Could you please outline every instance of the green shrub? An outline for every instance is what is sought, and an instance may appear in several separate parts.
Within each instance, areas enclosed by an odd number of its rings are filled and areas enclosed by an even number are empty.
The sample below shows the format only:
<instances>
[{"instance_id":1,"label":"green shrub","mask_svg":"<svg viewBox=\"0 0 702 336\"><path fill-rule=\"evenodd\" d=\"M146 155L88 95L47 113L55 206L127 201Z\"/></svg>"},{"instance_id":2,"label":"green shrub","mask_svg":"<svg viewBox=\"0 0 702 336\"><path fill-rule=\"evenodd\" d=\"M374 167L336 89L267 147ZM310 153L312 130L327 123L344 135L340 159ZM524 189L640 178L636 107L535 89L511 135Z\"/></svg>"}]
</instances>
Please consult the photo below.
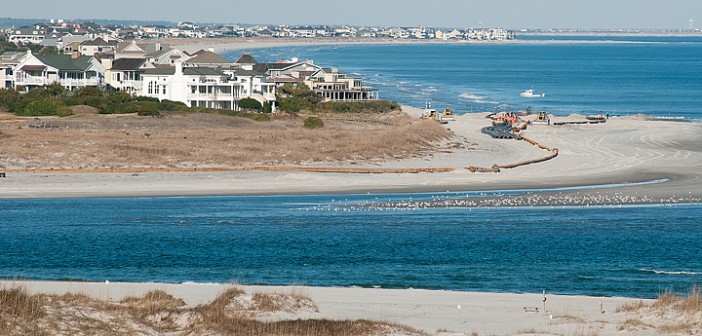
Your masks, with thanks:
<instances>
[{"instance_id":1,"label":"green shrub","mask_svg":"<svg viewBox=\"0 0 702 336\"><path fill-rule=\"evenodd\" d=\"M309 117L304 120L304 127L307 128L312 129L325 127L323 122L320 118L316 117Z\"/></svg>"},{"instance_id":2,"label":"green shrub","mask_svg":"<svg viewBox=\"0 0 702 336\"><path fill-rule=\"evenodd\" d=\"M386 113L400 108L400 105L396 101L378 100L369 100L367 101L341 102L324 102L319 104L320 109L337 113Z\"/></svg>"},{"instance_id":3,"label":"green shrub","mask_svg":"<svg viewBox=\"0 0 702 336\"><path fill-rule=\"evenodd\" d=\"M189 107L185 104L181 102L168 100L162 100L158 105L157 109L161 111L182 111L184 112L189 111Z\"/></svg>"},{"instance_id":4,"label":"green shrub","mask_svg":"<svg viewBox=\"0 0 702 336\"><path fill-rule=\"evenodd\" d=\"M58 108L56 115L60 117L67 117L72 115L73 113L73 112L70 108L66 106L63 106Z\"/></svg>"},{"instance_id":5,"label":"green shrub","mask_svg":"<svg viewBox=\"0 0 702 336\"><path fill-rule=\"evenodd\" d=\"M20 93L13 89L0 89L0 110L4 110L11 111L11 106L16 102L21 99Z\"/></svg>"},{"instance_id":6,"label":"green shrub","mask_svg":"<svg viewBox=\"0 0 702 336\"><path fill-rule=\"evenodd\" d=\"M160 102L158 98L153 97L141 96L137 96L135 99L140 102L144 101L149 102Z\"/></svg>"},{"instance_id":7,"label":"green shrub","mask_svg":"<svg viewBox=\"0 0 702 336\"><path fill-rule=\"evenodd\" d=\"M272 112L272 108L271 103L267 102L266 101L263 105L262 110L263 113L270 113Z\"/></svg>"},{"instance_id":8,"label":"green shrub","mask_svg":"<svg viewBox=\"0 0 702 336\"><path fill-rule=\"evenodd\" d=\"M16 112L17 115L24 116L48 116L59 115L61 108L67 108L61 100L53 98L43 98L28 102L22 111ZM72 114L69 111L68 115ZM60 113L67 113L64 111Z\"/></svg>"},{"instance_id":9,"label":"green shrub","mask_svg":"<svg viewBox=\"0 0 702 336\"><path fill-rule=\"evenodd\" d=\"M244 110L252 110L259 111L263 108L262 107L261 103L256 100L252 98L245 98L238 101L238 107Z\"/></svg>"},{"instance_id":10,"label":"green shrub","mask_svg":"<svg viewBox=\"0 0 702 336\"><path fill-rule=\"evenodd\" d=\"M100 89L93 87L84 87L76 91L78 92L74 95L81 97L102 97L102 92Z\"/></svg>"},{"instance_id":11,"label":"green shrub","mask_svg":"<svg viewBox=\"0 0 702 336\"><path fill-rule=\"evenodd\" d=\"M107 104L107 99L104 98L99 96L88 96L83 99L83 105L86 105L100 109L104 108Z\"/></svg>"}]
</instances>

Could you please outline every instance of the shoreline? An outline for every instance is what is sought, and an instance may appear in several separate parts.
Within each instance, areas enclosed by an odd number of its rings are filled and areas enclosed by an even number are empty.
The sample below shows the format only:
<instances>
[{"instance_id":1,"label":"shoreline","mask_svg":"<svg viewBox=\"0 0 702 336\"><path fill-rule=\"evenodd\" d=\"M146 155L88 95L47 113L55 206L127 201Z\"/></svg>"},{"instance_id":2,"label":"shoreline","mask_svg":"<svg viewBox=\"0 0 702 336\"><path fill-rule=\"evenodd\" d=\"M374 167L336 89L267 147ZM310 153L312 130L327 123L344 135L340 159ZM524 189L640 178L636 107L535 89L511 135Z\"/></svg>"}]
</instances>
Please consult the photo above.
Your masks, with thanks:
<instances>
[{"instance_id":1,"label":"shoreline","mask_svg":"<svg viewBox=\"0 0 702 336\"><path fill-rule=\"evenodd\" d=\"M644 120L634 117L613 117L605 124L560 126L531 125L523 132L530 138L559 149L559 155L551 160L493 172L470 172L470 166L486 167L513 162L529 161L542 156L544 151L525 141L493 139L481 133L479 128L486 123L483 113L461 115L447 125L457 137L475 145L467 148L435 153L430 156L356 165L322 164L315 166L146 168L141 167L52 170L0 169L7 176L0 179L0 199L37 198L217 196L360 194L377 193L431 193L566 188L582 187L575 191L554 191L566 199L574 194L607 194L622 193L644 199L646 204L656 204L650 200L674 198L679 202L702 200L702 172L688 168L702 166L702 148L696 143L702 124ZM617 185L616 189L587 189L595 185ZM404 107L408 114L415 117L421 110ZM639 185L635 182L667 180L662 183ZM577 116L558 117L558 120L571 120Z\"/></svg>"},{"instance_id":2,"label":"shoreline","mask_svg":"<svg viewBox=\"0 0 702 336\"><path fill-rule=\"evenodd\" d=\"M273 320L286 319L292 320L301 319L366 320L390 322L408 326L433 335L467 335L474 331L480 334L510 335L519 334L519 330L552 330L558 334L565 333L583 323L596 324L603 328L614 330L626 319L626 313L617 311L620 307L639 303L652 303L650 299L564 295L554 295L550 293L511 293L468 292L439 290L359 288L345 287L272 286L251 286L247 285L186 283L182 284L110 282L26 281L0 280L0 288L24 288L31 294L45 294L62 295L67 293L82 294L116 303L127 297L140 297L152 290L161 290L185 301L187 306L193 307L211 302L220 294L233 286L243 289L247 294L260 293L277 293L281 294L300 293L310 298L318 307L316 311L304 311L283 314Z\"/></svg>"},{"instance_id":3,"label":"shoreline","mask_svg":"<svg viewBox=\"0 0 702 336\"><path fill-rule=\"evenodd\" d=\"M518 40L520 39L497 41L465 40L416 40L373 38L316 38L312 39L296 38L224 38L202 39L190 38L188 39L155 39L155 41L173 45L181 48L185 51L192 52L210 49L217 53L241 50L276 48L316 46L335 46L342 45L346 46L359 45L414 45L437 44L457 45L516 44L546 45L561 44L654 44L660 42L605 40L580 40L576 39L552 40ZM620 35L585 35L606 38ZM571 36L576 37L584 35L554 35L558 36ZM630 37L645 36L643 35L625 35ZM553 36L545 34L536 36Z\"/></svg>"}]
</instances>

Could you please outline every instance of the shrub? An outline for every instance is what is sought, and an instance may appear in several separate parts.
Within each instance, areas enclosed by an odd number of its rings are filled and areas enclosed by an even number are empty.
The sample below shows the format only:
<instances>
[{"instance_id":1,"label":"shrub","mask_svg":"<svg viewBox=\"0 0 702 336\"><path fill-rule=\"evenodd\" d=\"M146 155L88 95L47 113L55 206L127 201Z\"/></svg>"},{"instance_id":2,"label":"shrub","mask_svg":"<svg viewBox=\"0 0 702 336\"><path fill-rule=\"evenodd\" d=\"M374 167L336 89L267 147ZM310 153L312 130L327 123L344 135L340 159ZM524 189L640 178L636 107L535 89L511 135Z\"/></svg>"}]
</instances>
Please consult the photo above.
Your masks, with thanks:
<instances>
[{"instance_id":1,"label":"shrub","mask_svg":"<svg viewBox=\"0 0 702 336\"><path fill-rule=\"evenodd\" d=\"M99 96L88 96L83 99L83 105L86 105L100 109L104 108L107 104L107 99L104 98Z\"/></svg>"},{"instance_id":2,"label":"shrub","mask_svg":"<svg viewBox=\"0 0 702 336\"><path fill-rule=\"evenodd\" d=\"M76 92L76 96L83 97L101 97L103 92L99 89L94 87L84 87L82 88Z\"/></svg>"},{"instance_id":3,"label":"shrub","mask_svg":"<svg viewBox=\"0 0 702 336\"><path fill-rule=\"evenodd\" d=\"M57 99L51 98L45 98L31 101L24 107L23 111L16 112L17 115L24 116L46 116L59 115L60 109L66 107L62 101ZM68 115L72 114L71 113L69 108ZM66 113L64 110L62 113Z\"/></svg>"},{"instance_id":4,"label":"shrub","mask_svg":"<svg viewBox=\"0 0 702 336\"><path fill-rule=\"evenodd\" d=\"M149 102L160 102L158 98L153 97L141 96L137 96L135 99L140 102L144 101Z\"/></svg>"},{"instance_id":5,"label":"shrub","mask_svg":"<svg viewBox=\"0 0 702 336\"><path fill-rule=\"evenodd\" d=\"M323 122L320 118L316 117L309 117L304 120L304 127L307 128L312 129L325 127Z\"/></svg>"},{"instance_id":6,"label":"shrub","mask_svg":"<svg viewBox=\"0 0 702 336\"><path fill-rule=\"evenodd\" d=\"M56 115L60 117L67 117L72 115L73 113L73 112L70 108L66 106L63 106L58 108Z\"/></svg>"},{"instance_id":7,"label":"shrub","mask_svg":"<svg viewBox=\"0 0 702 336\"><path fill-rule=\"evenodd\" d=\"M163 111L189 111L189 107L185 104L181 102L169 100L162 100L158 105L158 110Z\"/></svg>"},{"instance_id":8,"label":"shrub","mask_svg":"<svg viewBox=\"0 0 702 336\"><path fill-rule=\"evenodd\" d=\"M16 102L21 99L20 93L13 89L0 89L0 110L5 110L10 111L12 105Z\"/></svg>"},{"instance_id":9,"label":"shrub","mask_svg":"<svg viewBox=\"0 0 702 336\"><path fill-rule=\"evenodd\" d=\"M261 103L256 100L252 98L245 98L238 101L238 105L241 109L248 110L252 110L259 111L263 108L262 107Z\"/></svg>"},{"instance_id":10,"label":"shrub","mask_svg":"<svg viewBox=\"0 0 702 336\"><path fill-rule=\"evenodd\" d=\"M262 110L263 113L270 113L272 112L272 108L271 103L267 102L266 101L263 105Z\"/></svg>"}]
</instances>

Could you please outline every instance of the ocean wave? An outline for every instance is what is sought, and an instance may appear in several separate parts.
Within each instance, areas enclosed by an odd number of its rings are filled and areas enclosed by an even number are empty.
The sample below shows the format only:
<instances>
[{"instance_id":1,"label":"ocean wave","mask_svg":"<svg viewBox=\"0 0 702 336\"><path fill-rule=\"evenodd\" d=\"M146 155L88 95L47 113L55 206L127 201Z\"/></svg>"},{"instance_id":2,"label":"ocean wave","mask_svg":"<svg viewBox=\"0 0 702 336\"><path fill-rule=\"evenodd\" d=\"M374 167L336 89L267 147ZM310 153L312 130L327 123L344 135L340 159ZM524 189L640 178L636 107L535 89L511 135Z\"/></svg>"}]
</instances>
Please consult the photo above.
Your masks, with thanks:
<instances>
[{"instance_id":1,"label":"ocean wave","mask_svg":"<svg viewBox=\"0 0 702 336\"><path fill-rule=\"evenodd\" d=\"M686 271L668 271L658 270L642 269L638 269L639 271L648 273L652 273L660 275L702 275L702 272Z\"/></svg>"},{"instance_id":2,"label":"ocean wave","mask_svg":"<svg viewBox=\"0 0 702 336\"><path fill-rule=\"evenodd\" d=\"M478 103L488 103L495 104L499 102L488 101L487 98L489 97L475 94L468 92L466 92L459 95L459 98L473 102Z\"/></svg>"}]
</instances>

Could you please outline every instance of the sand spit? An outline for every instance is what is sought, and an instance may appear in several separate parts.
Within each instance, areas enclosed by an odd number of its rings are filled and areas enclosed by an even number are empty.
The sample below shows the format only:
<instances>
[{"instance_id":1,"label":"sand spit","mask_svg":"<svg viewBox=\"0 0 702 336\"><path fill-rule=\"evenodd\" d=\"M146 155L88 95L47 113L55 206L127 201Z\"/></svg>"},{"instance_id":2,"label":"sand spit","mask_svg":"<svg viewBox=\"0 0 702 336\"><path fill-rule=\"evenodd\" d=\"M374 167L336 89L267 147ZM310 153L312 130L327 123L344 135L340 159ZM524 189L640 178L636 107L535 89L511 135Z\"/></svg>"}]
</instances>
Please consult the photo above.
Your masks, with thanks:
<instances>
[{"instance_id":1,"label":"sand spit","mask_svg":"<svg viewBox=\"0 0 702 336\"><path fill-rule=\"evenodd\" d=\"M389 322L393 326L383 332L370 333L366 335L578 335L688 335L702 332L702 316L698 292L692 292L687 299L667 293L657 300L645 300L626 298L571 296L545 294L517 294L481 293L402 289L248 286L236 286L235 295L225 295L227 308L245 312L249 317L258 321L307 320L356 320ZM0 289L24 288L30 294L39 293L62 295L69 292L99 299L105 304L137 304L155 296L161 297L160 304L181 302L167 316L154 310L142 317L140 321L147 321L141 334L166 335L166 330L185 330L191 317L205 306L212 306L222 301L223 293L231 293L232 285L207 284L112 283L56 282L32 281L0 281ZM64 310L84 310L97 325L114 323L117 309L102 311L79 305L70 305ZM190 335L220 335L198 329ZM162 332L153 327L154 316L159 317ZM264 308L263 302L268 302L268 309ZM151 334L144 330L155 330Z\"/></svg>"}]
</instances>

